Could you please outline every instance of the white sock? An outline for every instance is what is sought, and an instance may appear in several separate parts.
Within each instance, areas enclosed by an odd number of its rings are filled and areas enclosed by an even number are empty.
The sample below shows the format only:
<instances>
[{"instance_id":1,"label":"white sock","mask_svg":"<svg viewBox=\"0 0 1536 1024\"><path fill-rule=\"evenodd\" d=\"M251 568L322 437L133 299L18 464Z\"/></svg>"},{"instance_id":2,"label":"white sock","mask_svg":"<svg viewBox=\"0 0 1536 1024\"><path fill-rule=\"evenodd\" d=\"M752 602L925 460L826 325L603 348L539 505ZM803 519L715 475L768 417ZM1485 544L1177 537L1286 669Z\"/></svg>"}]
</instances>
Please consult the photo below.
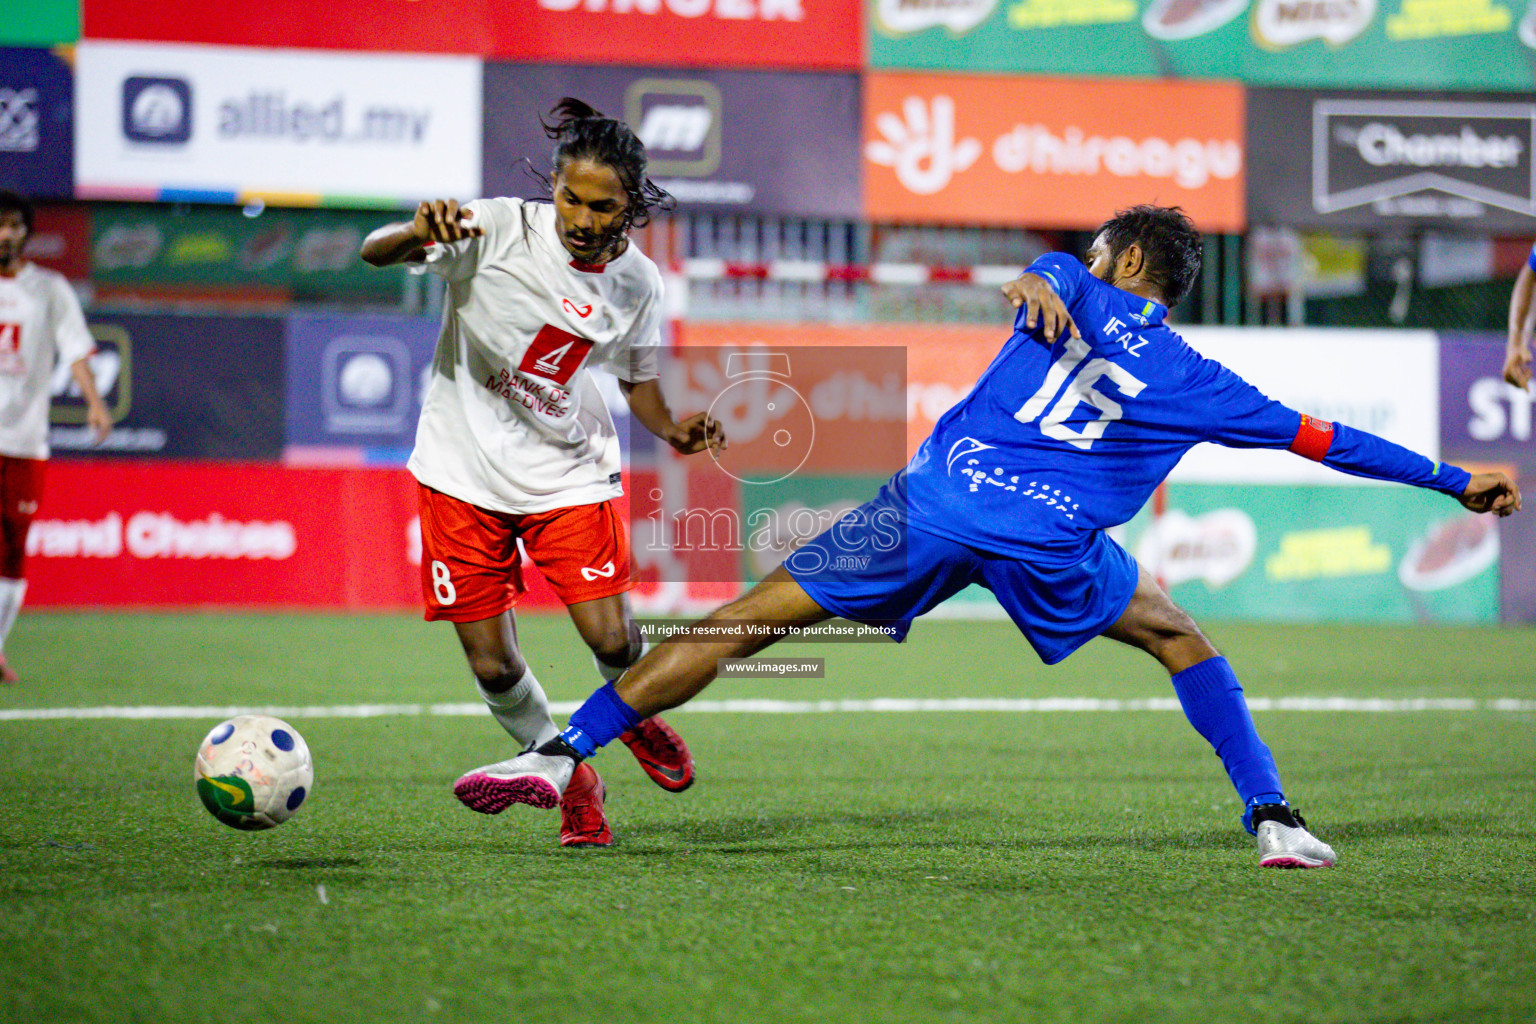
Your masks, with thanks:
<instances>
[{"instance_id":1,"label":"white sock","mask_svg":"<svg viewBox=\"0 0 1536 1024\"><path fill-rule=\"evenodd\" d=\"M559 735L559 730L551 718L545 693L530 669L526 669L516 684L508 690L498 693L489 692L477 682L477 688L497 722L523 747L539 746Z\"/></svg>"},{"instance_id":2,"label":"white sock","mask_svg":"<svg viewBox=\"0 0 1536 1024\"><path fill-rule=\"evenodd\" d=\"M5 641L19 614L27 587L27 580L0 577L0 650L3 650Z\"/></svg>"},{"instance_id":3,"label":"white sock","mask_svg":"<svg viewBox=\"0 0 1536 1024\"><path fill-rule=\"evenodd\" d=\"M616 681L628 668L641 659L650 650L650 645L647 639L642 638L639 653L627 664L623 666L611 666L594 656L594 662L601 677L608 682Z\"/></svg>"}]
</instances>

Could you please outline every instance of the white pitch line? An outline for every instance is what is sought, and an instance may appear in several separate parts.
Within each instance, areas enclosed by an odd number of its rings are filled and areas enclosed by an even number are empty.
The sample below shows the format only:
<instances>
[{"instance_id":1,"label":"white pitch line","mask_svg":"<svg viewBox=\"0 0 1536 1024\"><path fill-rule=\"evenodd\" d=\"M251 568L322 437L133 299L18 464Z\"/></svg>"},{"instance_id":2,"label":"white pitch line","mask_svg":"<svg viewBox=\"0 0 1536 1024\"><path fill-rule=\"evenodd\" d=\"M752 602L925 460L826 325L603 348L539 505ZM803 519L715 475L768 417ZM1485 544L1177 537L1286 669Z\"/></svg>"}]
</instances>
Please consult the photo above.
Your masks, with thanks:
<instances>
[{"instance_id":1,"label":"white pitch line","mask_svg":"<svg viewBox=\"0 0 1536 1024\"><path fill-rule=\"evenodd\" d=\"M888 698L803 701L756 699L694 701L667 714L814 714L865 713L997 712L1001 713L1170 712L1182 709L1176 698L1114 699L1064 697L1035 699L981 698L934 699ZM108 719L159 720L192 719L220 720L242 714L264 714L282 718L361 718L407 716L459 717L485 715L486 705L476 702L461 703L255 706L110 706L20 709L0 709L0 721ZM1280 698L1254 697L1246 702L1253 711L1374 713L1477 712L1536 713L1536 699L1292 697ZM551 712L567 716L580 706L574 702L552 703Z\"/></svg>"}]
</instances>

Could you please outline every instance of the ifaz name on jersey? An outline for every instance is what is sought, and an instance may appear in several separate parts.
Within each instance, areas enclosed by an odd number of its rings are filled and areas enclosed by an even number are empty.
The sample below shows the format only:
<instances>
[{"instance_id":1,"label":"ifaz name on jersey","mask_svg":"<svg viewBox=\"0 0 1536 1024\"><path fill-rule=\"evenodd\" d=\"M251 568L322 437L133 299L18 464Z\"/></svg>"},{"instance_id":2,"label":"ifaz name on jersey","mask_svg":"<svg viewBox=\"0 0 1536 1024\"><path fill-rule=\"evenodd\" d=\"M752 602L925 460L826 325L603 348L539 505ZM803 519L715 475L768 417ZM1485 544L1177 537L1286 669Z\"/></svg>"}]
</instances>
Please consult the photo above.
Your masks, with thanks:
<instances>
[{"instance_id":1,"label":"ifaz name on jersey","mask_svg":"<svg viewBox=\"0 0 1536 1024\"><path fill-rule=\"evenodd\" d=\"M564 417L569 411L571 404L570 392L561 387L532 380L509 372L504 368L494 375L488 375L484 383L486 388L506 399L517 402L541 415L556 419Z\"/></svg>"},{"instance_id":2,"label":"ifaz name on jersey","mask_svg":"<svg viewBox=\"0 0 1536 1024\"><path fill-rule=\"evenodd\" d=\"M1126 352L1135 357L1140 358L1140 351L1147 343L1146 339L1138 336L1129 329L1127 325L1116 317L1112 317L1103 325L1102 333L1110 341L1119 343Z\"/></svg>"}]
</instances>

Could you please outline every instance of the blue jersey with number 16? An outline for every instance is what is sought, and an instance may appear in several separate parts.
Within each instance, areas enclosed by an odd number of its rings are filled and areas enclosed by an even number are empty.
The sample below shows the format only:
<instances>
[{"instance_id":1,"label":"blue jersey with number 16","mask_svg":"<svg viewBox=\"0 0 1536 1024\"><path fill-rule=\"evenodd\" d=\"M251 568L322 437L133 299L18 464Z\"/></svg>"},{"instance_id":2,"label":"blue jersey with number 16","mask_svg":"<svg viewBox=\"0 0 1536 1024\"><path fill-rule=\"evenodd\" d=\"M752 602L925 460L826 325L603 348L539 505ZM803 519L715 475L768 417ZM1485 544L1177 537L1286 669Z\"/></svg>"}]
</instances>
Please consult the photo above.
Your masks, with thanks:
<instances>
[{"instance_id":1,"label":"blue jersey with number 16","mask_svg":"<svg viewBox=\"0 0 1536 1024\"><path fill-rule=\"evenodd\" d=\"M910 525L981 550L1049 565L1066 565L1078 560L1095 531L1131 520L1187 450L1205 440L1234 447L1295 449L1345 472L1426 486L1459 494L1469 479L1463 470L1440 465L1367 433L1310 419L1261 393L1227 368L1198 354L1164 323L1166 307L1096 280L1076 257L1056 252L1040 258L1026 271L1046 279L1065 303L1082 337L1065 332L1049 347L1024 326L1026 309L1018 310L1013 334L964 399L944 414L893 486L899 499L904 491Z\"/></svg>"}]
</instances>

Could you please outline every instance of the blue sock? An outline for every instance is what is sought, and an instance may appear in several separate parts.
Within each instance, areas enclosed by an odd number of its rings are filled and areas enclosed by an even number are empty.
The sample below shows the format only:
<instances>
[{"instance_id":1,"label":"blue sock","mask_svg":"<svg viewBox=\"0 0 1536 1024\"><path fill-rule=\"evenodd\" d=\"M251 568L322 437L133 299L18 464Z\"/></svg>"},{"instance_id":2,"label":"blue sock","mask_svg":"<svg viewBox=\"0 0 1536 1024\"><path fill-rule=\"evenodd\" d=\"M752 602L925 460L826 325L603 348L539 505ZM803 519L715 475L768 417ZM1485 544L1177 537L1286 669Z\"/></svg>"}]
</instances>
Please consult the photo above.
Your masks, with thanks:
<instances>
[{"instance_id":1,"label":"blue sock","mask_svg":"<svg viewBox=\"0 0 1536 1024\"><path fill-rule=\"evenodd\" d=\"M1242 687L1225 658L1218 656L1202 662L1172 676L1172 684L1190 723L1214 748L1245 806L1243 822L1252 832L1249 817L1252 807L1265 803L1286 803L1279 776L1270 750L1259 737L1244 699Z\"/></svg>"},{"instance_id":2,"label":"blue sock","mask_svg":"<svg viewBox=\"0 0 1536 1024\"><path fill-rule=\"evenodd\" d=\"M617 695L614 683L610 682L592 694L570 718L568 727L560 736L585 759L593 756L597 750L641 722L641 717Z\"/></svg>"}]
</instances>

